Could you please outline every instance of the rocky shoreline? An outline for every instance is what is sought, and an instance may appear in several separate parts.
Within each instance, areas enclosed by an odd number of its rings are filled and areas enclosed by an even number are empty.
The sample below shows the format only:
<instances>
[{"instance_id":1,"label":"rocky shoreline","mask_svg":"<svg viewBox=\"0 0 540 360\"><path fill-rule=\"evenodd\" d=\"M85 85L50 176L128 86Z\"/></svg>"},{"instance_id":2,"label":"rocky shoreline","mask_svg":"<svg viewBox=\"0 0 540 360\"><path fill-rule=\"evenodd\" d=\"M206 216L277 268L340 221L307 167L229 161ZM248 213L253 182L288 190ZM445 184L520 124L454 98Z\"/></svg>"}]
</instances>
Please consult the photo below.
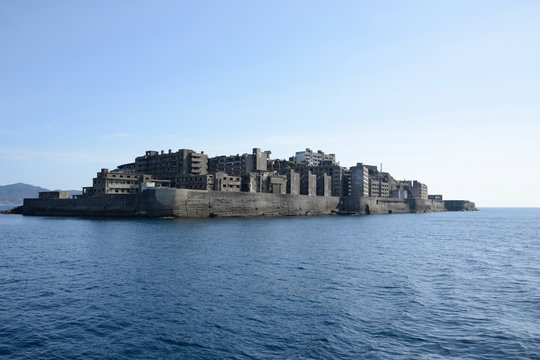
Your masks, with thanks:
<instances>
[{"instance_id":1,"label":"rocky shoreline","mask_svg":"<svg viewBox=\"0 0 540 360\"><path fill-rule=\"evenodd\" d=\"M0 214L23 214L23 205L19 205L7 210L0 211Z\"/></svg>"}]
</instances>

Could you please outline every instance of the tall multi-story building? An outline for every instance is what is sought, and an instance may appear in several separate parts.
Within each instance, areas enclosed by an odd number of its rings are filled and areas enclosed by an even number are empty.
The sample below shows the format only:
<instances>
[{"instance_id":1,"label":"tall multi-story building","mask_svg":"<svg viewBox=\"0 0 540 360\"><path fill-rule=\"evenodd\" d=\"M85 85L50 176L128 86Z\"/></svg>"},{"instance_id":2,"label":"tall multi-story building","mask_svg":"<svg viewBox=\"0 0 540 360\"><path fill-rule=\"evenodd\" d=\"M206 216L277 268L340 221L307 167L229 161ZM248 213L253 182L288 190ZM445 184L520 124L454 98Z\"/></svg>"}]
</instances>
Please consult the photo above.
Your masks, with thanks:
<instances>
[{"instance_id":1,"label":"tall multi-story building","mask_svg":"<svg viewBox=\"0 0 540 360\"><path fill-rule=\"evenodd\" d=\"M181 149L176 152L170 150L166 153L163 151L159 152L155 151L146 151L146 155L135 158L135 172L139 173L152 175L154 178L172 181L171 186L176 186L175 180L178 175L203 175L208 173L208 156L202 152L197 154L194 150L185 149Z\"/></svg>"},{"instance_id":2,"label":"tall multi-story building","mask_svg":"<svg viewBox=\"0 0 540 360\"><path fill-rule=\"evenodd\" d=\"M263 151L254 147L251 154L213 157L209 159L206 154L187 149L181 149L176 152L148 151L142 156L137 157L134 162L121 165L111 172L104 168L95 179L92 187L84 188L84 196L115 193L129 193L138 192L147 187L158 186L166 186L207 191L237 191L300 195L387 197L428 199L427 186L417 181L397 181L389 174L378 170L376 166L359 163L349 169L341 167L335 160L335 154L326 154L319 150L315 152L308 148L289 160L269 160L270 151Z\"/></svg>"},{"instance_id":3,"label":"tall multi-story building","mask_svg":"<svg viewBox=\"0 0 540 360\"><path fill-rule=\"evenodd\" d=\"M341 196L342 190L343 170L345 169L334 163L330 163L326 162L316 166L310 166L306 164L294 164L293 169L297 171L301 174L308 172L310 172L314 174L318 177L324 174L330 176L331 180L331 196Z\"/></svg>"},{"instance_id":4,"label":"tall multi-story building","mask_svg":"<svg viewBox=\"0 0 540 360\"><path fill-rule=\"evenodd\" d=\"M267 163L270 152L268 151L263 152L258 148L253 148L252 154L248 154L227 156L219 156L208 159L208 172L224 172L231 175L241 175L256 171L267 171Z\"/></svg>"},{"instance_id":5,"label":"tall multi-story building","mask_svg":"<svg viewBox=\"0 0 540 360\"><path fill-rule=\"evenodd\" d=\"M93 187L83 187L83 196L98 196L108 194L125 194L140 193L143 183L151 183L153 186L158 185L169 185L168 180L158 180L147 174L126 173L108 172L110 171L104 167L93 180Z\"/></svg>"},{"instance_id":6,"label":"tall multi-story building","mask_svg":"<svg viewBox=\"0 0 540 360\"><path fill-rule=\"evenodd\" d=\"M351 172L351 196L369 196L369 172L368 167L361 163L357 163L357 165L350 168Z\"/></svg>"},{"instance_id":7,"label":"tall multi-story building","mask_svg":"<svg viewBox=\"0 0 540 360\"><path fill-rule=\"evenodd\" d=\"M178 188L197 190L213 190L214 186L214 174L205 174L203 175L177 175L175 178L175 186Z\"/></svg>"},{"instance_id":8,"label":"tall multi-story building","mask_svg":"<svg viewBox=\"0 0 540 360\"><path fill-rule=\"evenodd\" d=\"M379 176L380 177L370 177L369 182L370 187L369 188L369 196L372 197L379 197L386 198L390 197L390 183Z\"/></svg>"},{"instance_id":9,"label":"tall multi-story building","mask_svg":"<svg viewBox=\"0 0 540 360\"><path fill-rule=\"evenodd\" d=\"M309 166L318 166L325 162L334 163L336 162L335 158L335 154L325 154L323 151L319 150L315 152L308 148L304 151L296 152L294 159L296 163L305 164Z\"/></svg>"},{"instance_id":10,"label":"tall multi-story building","mask_svg":"<svg viewBox=\"0 0 540 360\"><path fill-rule=\"evenodd\" d=\"M415 179L412 183L412 197L415 198L428 199L428 189L427 185L423 184L416 180Z\"/></svg>"},{"instance_id":11,"label":"tall multi-story building","mask_svg":"<svg viewBox=\"0 0 540 360\"><path fill-rule=\"evenodd\" d=\"M350 169L343 169L342 176L341 188L341 192L340 196L351 196L352 194L352 173Z\"/></svg>"}]
</instances>

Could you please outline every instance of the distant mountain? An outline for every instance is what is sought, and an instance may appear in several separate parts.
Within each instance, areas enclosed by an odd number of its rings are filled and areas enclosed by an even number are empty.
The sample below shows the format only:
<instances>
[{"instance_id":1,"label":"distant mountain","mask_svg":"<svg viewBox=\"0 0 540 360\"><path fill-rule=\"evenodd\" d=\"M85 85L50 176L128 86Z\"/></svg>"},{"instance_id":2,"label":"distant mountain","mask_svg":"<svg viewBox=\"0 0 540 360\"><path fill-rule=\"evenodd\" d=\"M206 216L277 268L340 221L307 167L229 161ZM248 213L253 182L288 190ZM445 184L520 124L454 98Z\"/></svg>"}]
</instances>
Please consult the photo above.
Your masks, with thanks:
<instances>
[{"instance_id":1,"label":"distant mountain","mask_svg":"<svg viewBox=\"0 0 540 360\"><path fill-rule=\"evenodd\" d=\"M22 183L18 183L10 185L0 186L0 204L17 205L22 204L24 198L37 198L39 192L46 191L50 191L44 188Z\"/></svg>"},{"instance_id":2,"label":"distant mountain","mask_svg":"<svg viewBox=\"0 0 540 360\"><path fill-rule=\"evenodd\" d=\"M18 205L22 204L24 198L38 198L38 192L49 191L48 189L40 187L22 183L0 186L0 204L11 205ZM81 193L81 191L70 191L70 195L76 195Z\"/></svg>"}]
</instances>

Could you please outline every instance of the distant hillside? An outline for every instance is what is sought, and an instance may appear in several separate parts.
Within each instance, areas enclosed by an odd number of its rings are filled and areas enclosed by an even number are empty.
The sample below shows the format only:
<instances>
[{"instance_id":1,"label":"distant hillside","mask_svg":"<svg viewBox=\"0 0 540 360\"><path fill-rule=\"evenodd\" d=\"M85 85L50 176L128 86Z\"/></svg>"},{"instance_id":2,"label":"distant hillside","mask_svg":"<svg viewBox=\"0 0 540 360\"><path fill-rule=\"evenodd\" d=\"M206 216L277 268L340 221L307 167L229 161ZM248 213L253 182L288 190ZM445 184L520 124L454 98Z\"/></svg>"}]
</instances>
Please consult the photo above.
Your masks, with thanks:
<instances>
[{"instance_id":1,"label":"distant hillside","mask_svg":"<svg viewBox=\"0 0 540 360\"><path fill-rule=\"evenodd\" d=\"M11 205L18 205L22 204L24 198L37 198L39 192L50 191L50 190L40 187L22 183L0 186L0 204ZM70 191L70 195L75 195L81 193L81 191Z\"/></svg>"}]
</instances>

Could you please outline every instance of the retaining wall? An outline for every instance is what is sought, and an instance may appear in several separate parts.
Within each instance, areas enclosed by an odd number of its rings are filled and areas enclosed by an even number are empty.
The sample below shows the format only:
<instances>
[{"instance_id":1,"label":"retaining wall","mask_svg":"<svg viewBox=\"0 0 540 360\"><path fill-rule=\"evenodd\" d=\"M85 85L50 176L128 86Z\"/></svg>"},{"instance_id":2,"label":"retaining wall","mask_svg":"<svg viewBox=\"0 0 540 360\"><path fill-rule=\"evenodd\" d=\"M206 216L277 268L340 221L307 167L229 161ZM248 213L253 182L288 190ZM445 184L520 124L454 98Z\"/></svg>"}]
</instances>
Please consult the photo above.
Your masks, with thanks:
<instances>
[{"instance_id":1,"label":"retaining wall","mask_svg":"<svg viewBox=\"0 0 540 360\"><path fill-rule=\"evenodd\" d=\"M338 209L339 197L324 196L290 195L282 195L259 193L205 191L161 188L163 189L150 189L138 194L108 195L103 197L70 199L24 199L23 214L28 215L75 216L119 216L130 217L135 216L158 217L221 217L236 216L240 217L255 216L327 215L337 213Z\"/></svg>"},{"instance_id":2,"label":"retaining wall","mask_svg":"<svg viewBox=\"0 0 540 360\"><path fill-rule=\"evenodd\" d=\"M345 213L366 215L373 214L406 213L431 212L439 212L446 211L443 201L427 199L397 199L389 198L357 197L350 196L352 197L344 197L341 199L340 208L341 212Z\"/></svg>"},{"instance_id":3,"label":"retaining wall","mask_svg":"<svg viewBox=\"0 0 540 360\"><path fill-rule=\"evenodd\" d=\"M79 216L132 217L138 216L149 217L183 217L190 218L215 217L289 216L344 214L357 214L361 215L376 214L429 212L446 211L444 202L439 200L374 198L370 197L346 197L291 195L282 195L261 193L205 191L199 190L160 188L146 190L139 194L108 195L103 197L68 199L24 199L23 215Z\"/></svg>"}]
</instances>

